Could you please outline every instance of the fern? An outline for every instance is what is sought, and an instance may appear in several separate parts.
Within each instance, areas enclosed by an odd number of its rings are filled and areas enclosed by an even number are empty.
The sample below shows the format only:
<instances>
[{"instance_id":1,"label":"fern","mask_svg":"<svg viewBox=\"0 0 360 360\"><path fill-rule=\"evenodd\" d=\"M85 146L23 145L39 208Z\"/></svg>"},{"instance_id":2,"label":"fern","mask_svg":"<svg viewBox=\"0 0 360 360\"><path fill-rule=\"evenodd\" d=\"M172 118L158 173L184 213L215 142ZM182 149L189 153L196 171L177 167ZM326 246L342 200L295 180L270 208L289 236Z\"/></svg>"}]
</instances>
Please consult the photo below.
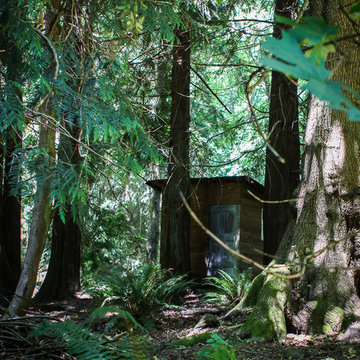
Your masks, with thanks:
<instances>
[{"instance_id":1,"label":"fern","mask_svg":"<svg viewBox=\"0 0 360 360\"><path fill-rule=\"evenodd\" d=\"M54 339L63 345L68 352L79 360L89 360L94 359L101 360L116 359L115 352L114 350L105 346L106 344L105 340L100 338L100 336L92 333L89 328L84 327L71 321L64 322L43 322L35 326L30 335L38 339L45 338L49 338Z\"/></svg>"},{"instance_id":2,"label":"fern","mask_svg":"<svg viewBox=\"0 0 360 360\"><path fill-rule=\"evenodd\" d=\"M227 305L231 305L241 300L248 290L251 284L251 271L250 269L245 272L232 276L225 272L221 270L219 272L219 277L210 277L205 280L205 285L209 286L215 289L214 291L210 291L206 293L205 298L207 302L212 303L217 303Z\"/></svg>"},{"instance_id":3,"label":"fern","mask_svg":"<svg viewBox=\"0 0 360 360\"><path fill-rule=\"evenodd\" d=\"M227 341L226 341L216 334L213 334L211 338L207 342L206 347L196 354L198 355L197 360L236 360L236 355L233 347L229 345Z\"/></svg>"},{"instance_id":4,"label":"fern","mask_svg":"<svg viewBox=\"0 0 360 360\"><path fill-rule=\"evenodd\" d=\"M173 303L176 298L181 296L192 283L186 280L186 275L172 277L165 270L161 269L159 265L148 265L138 268L131 271L127 271L121 268L115 268L106 276L99 279L99 283L103 286L97 292L98 296L101 291L106 298L105 303L114 303L118 304L133 314L140 315L145 314L151 311L159 309L167 304Z\"/></svg>"},{"instance_id":5,"label":"fern","mask_svg":"<svg viewBox=\"0 0 360 360\"><path fill-rule=\"evenodd\" d=\"M52 339L62 346L64 350L74 357L78 360L92 360L90 359L103 360L119 359L130 360L145 360L149 359L152 346L147 337L143 334L141 325L136 322L132 315L118 307L113 306L97 308L90 316L90 324L94 324L99 318L106 322L105 333L109 334L106 339L97 333L93 333L90 328L74 321L56 322L43 322L34 326L29 336L39 340ZM111 336L110 330L117 330L115 326L118 321L125 322L124 332L120 335ZM110 320L106 317L110 313L113 315Z\"/></svg>"}]
</instances>

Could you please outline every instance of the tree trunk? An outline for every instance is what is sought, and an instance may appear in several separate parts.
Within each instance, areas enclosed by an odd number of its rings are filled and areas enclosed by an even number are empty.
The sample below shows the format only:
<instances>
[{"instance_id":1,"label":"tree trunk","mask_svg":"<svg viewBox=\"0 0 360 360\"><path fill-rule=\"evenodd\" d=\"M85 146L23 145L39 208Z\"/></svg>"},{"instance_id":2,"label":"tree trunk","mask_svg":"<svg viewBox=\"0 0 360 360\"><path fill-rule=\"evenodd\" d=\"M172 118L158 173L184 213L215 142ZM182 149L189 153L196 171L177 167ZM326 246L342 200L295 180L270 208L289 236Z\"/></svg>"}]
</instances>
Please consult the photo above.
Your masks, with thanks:
<instances>
[{"instance_id":1,"label":"tree trunk","mask_svg":"<svg viewBox=\"0 0 360 360\"><path fill-rule=\"evenodd\" d=\"M360 264L360 235L353 232L360 230L360 191L360 160L359 156L360 140L360 123L350 123L344 113L327 108L318 99L312 98L305 138L305 154L302 166L302 176L298 191L299 198L296 204L297 218L288 227L277 254L282 261L301 262L305 255L331 246L316 256L311 264L307 266L304 276L297 280L282 280L276 291L270 292L271 278L262 274L263 287L259 286L248 299L255 299L256 305L243 330L255 335L270 338L283 337L287 331L309 333L324 333L337 332L349 324L349 319L357 315L360 305L360 272L358 268ZM337 45L341 60L333 54L329 59L329 66L335 68L333 80L340 81L360 91L360 75L358 68L360 57L360 46L351 40L341 42ZM318 0L310 3L313 16L323 16L328 23L340 25L340 37L344 37L352 33L353 27L336 0ZM281 304L275 300L282 294ZM279 311L274 311L274 301ZM336 243L340 238L345 240ZM256 283L262 282L257 278Z\"/></svg>"},{"instance_id":2,"label":"tree trunk","mask_svg":"<svg viewBox=\"0 0 360 360\"><path fill-rule=\"evenodd\" d=\"M161 43L162 49L162 54L159 58L156 64L157 77L156 84L156 92L158 96L158 100L155 106L154 129L164 129L164 119L169 118L170 108L167 98L170 92L169 69L169 65L168 67L170 53L167 51L167 47ZM160 236L161 210L161 192L155 189L152 189L152 196L150 206L150 217L151 221L149 234L146 247L147 255L147 262L157 263L158 259L158 252ZM160 170L160 166L157 164L152 166L153 179L158 179L161 177ZM159 143L164 143L164 131L161 131L159 136L159 131L155 131L156 139Z\"/></svg>"},{"instance_id":3,"label":"tree trunk","mask_svg":"<svg viewBox=\"0 0 360 360\"><path fill-rule=\"evenodd\" d=\"M38 182L34 201L34 205L26 253L21 274L16 289L15 293L8 307L8 312L5 317L13 317L23 313L25 308L29 305L35 287L39 265L46 241L51 221L52 210L51 191L52 174L55 158L55 131L54 126L48 117L42 115L39 130L39 148L43 149L45 153L39 156L38 172L41 174L42 183ZM45 15L46 27L45 35L53 41L58 40L59 33L56 23L58 19L57 16L61 8L61 3L57 0L51 0L49 4ZM51 104L51 94L47 94L41 108L41 112L53 118L54 113ZM57 77L56 69L53 77L54 81ZM49 70L51 73L55 71L51 68Z\"/></svg>"},{"instance_id":4,"label":"tree trunk","mask_svg":"<svg viewBox=\"0 0 360 360\"><path fill-rule=\"evenodd\" d=\"M172 268L176 274L184 274L190 270L190 254L189 233L190 217L180 197L179 192L183 193L186 198L189 194L189 136L190 114L190 29L178 29L175 31L178 42L174 44L171 90L172 97L171 110L170 149L168 173L168 181L163 194L164 198L164 210L165 215L162 227L163 232L160 253L160 263L163 268Z\"/></svg>"},{"instance_id":5,"label":"tree trunk","mask_svg":"<svg viewBox=\"0 0 360 360\"><path fill-rule=\"evenodd\" d=\"M146 246L147 258L147 263L156 263L158 259L158 248L159 240L160 218L160 212L161 192L155 189L152 189L152 196L150 208L151 222L149 234Z\"/></svg>"},{"instance_id":6,"label":"tree trunk","mask_svg":"<svg viewBox=\"0 0 360 360\"><path fill-rule=\"evenodd\" d=\"M44 281L36 297L36 301L60 300L75 296L76 292L80 290L80 270L81 242L82 238L79 215L75 214L76 219L74 221L71 209L77 205L68 201L65 206L66 216L64 224L58 211L55 215L52 232L51 255L48 270ZM93 62L91 52L92 45L90 40L91 34L90 10L87 9L86 23L76 32L71 32L74 22L79 21L74 16L72 2L67 2L64 7L64 20L62 26L63 32L69 35L66 43L70 49L65 51L67 64L77 72L77 76L68 78L66 84L81 96L82 89L86 81L85 70L90 68ZM72 112L71 121L65 121L62 125L71 137L61 134L58 152L58 162L72 167L72 170L77 172L77 176L81 176L82 157L81 157L77 140L81 138L80 115L80 98L71 99ZM79 1L78 6L84 6L83 2Z\"/></svg>"},{"instance_id":7,"label":"tree trunk","mask_svg":"<svg viewBox=\"0 0 360 360\"><path fill-rule=\"evenodd\" d=\"M40 126L39 147L43 149L47 152L48 156L42 155L43 159L39 160L41 164L39 171L43 171L42 178L46 179L43 184L39 184L35 196L33 213L31 223L27 249L21 274L16 290L8 309L8 316L15 316L21 314L26 307L28 306L34 290L40 261L46 241L51 220L52 205L50 193L51 189L50 185L52 180L51 174L55 156L55 131L52 125L49 126L47 118L43 118ZM44 113L51 114L47 102L44 107Z\"/></svg>"},{"instance_id":8,"label":"tree trunk","mask_svg":"<svg viewBox=\"0 0 360 360\"><path fill-rule=\"evenodd\" d=\"M297 186L299 181L300 151L298 117L298 107L297 86L289 80L287 76L273 70L272 77L270 100L269 125L269 141L273 148L285 159L285 163L280 162L271 150L267 149L266 158L265 185L265 200L276 201L286 200L293 197L293 193ZM263 211L264 241L264 263L267 264L273 259L266 254L274 255L284 234L290 219L296 216L295 210L290 203L283 203L273 204L265 203ZM275 0L275 14L290 18L296 11L296 0ZM285 26L282 24L277 23L274 27L273 37L277 38L281 38L281 31Z\"/></svg>"},{"instance_id":9,"label":"tree trunk","mask_svg":"<svg viewBox=\"0 0 360 360\"><path fill-rule=\"evenodd\" d=\"M49 267L44 282L35 298L36 301L62 300L74 296L75 293L80 290L80 255L81 233L78 223L74 222L69 208L67 214L65 224L61 219L57 210L53 222L51 252Z\"/></svg>"},{"instance_id":10,"label":"tree trunk","mask_svg":"<svg viewBox=\"0 0 360 360\"><path fill-rule=\"evenodd\" d=\"M3 298L10 299L14 292L21 273L21 200L20 195L16 196L10 194L11 190L10 182L14 180L13 176L20 176L17 174L12 174L12 168L14 166L14 150L21 146L21 138L20 134L12 129L8 129L5 133L6 141L6 145L1 147L6 151L2 152L1 166L4 170L0 180L0 247L0 293L1 297L0 301L5 300L5 303L9 302ZM17 168L14 172L18 172Z\"/></svg>"},{"instance_id":11,"label":"tree trunk","mask_svg":"<svg viewBox=\"0 0 360 360\"><path fill-rule=\"evenodd\" d=\"M17 184L20 179L20 171L15 160L15 150L21 147L22 143L21 115L19 113L15 122L10 124L6 123L4 131L0 132L0 235L0 302L7 305L16 288L17 283L21 272L21 199L20 192L15 194L11 192ZM23 84L23 78L22 68L23 64L23 55L20 49L15 45L11 36L4 28L0 35L0 48L6 49L0 58L2 69L0 77L0 86L4 86L4 101L8 101L12 106L21 108L22 102L22 91L15 84ZM4 24L10 21L9 16L14 10L10 4L2 9L1 20ZM16 9L17 15L22 19L25 15L22 9ZM2 121L7 122L7 117Z\"/></svg>"},{"instance_id":12,"label":"tree trunk","mask_svg":"<svg viewBox=\"0 0 360 360\"><path fill-rule=\"evenodd\" d=\"M55 214L52 231L51 254L48 270L44 281L36 297L36 301L62 300L74 296L76 292L80 290L80 267L81 245L82 234L80 229L78 216L76 216L76 220L74 221L70 203L66 205L66 211L65 224L61 218L58 210ZM66 137L66 135L61 135L58 153L59 162L64 162L70 164L74 169L74 171L80 171L82 159L79 152L79 144L74 140ZM72 137L76 139L80 137L80 127L74 122L71 127L67 124L63 125Z\"/></svg>"}]
</instances>

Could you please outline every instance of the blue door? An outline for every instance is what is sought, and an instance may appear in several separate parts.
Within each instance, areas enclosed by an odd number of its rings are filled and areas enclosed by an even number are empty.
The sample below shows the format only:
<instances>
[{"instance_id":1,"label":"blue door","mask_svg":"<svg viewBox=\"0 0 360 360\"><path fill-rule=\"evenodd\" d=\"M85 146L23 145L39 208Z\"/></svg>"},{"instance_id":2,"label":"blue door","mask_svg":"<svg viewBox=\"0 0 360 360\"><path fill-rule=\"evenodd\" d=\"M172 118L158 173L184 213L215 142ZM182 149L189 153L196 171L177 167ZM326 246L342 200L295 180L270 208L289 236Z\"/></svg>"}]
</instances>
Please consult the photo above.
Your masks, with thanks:
<instances>
[{"instance_id":1,"label":"blue door","mask_svg":"<svg viewBox=\"0 0 360 360\"><path fill-rule=\"evenodd\" d=\"M237 251L240 237L240 205L212 205L210 208L210 230L228 246ZM212 239L210 238L207 268L207 276L216 276L219 270L222 270L231 275L235 275L237 270L237 259L220 245Z\"/></svg>"}]
</instances>

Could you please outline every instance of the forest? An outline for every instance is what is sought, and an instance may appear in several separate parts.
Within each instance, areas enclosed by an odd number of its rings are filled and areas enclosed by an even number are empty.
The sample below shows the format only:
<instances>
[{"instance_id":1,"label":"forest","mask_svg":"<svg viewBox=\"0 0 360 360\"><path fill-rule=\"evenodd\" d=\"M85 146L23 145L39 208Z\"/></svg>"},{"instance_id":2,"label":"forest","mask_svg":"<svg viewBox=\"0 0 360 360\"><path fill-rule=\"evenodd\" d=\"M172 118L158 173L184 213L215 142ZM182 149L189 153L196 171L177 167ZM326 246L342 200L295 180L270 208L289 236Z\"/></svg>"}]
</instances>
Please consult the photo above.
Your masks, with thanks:
<instances>
[{"instance_id":1,"label":"forest","mask_svg":"<svg viewBox=\"0 0 360 360\"><path fill-rule=\"evenodd\" d=\"M360 0L0 0L0 359L88 359L203 360L308 359L323 360L360 359Z\"/></svg>"}]
</instances>

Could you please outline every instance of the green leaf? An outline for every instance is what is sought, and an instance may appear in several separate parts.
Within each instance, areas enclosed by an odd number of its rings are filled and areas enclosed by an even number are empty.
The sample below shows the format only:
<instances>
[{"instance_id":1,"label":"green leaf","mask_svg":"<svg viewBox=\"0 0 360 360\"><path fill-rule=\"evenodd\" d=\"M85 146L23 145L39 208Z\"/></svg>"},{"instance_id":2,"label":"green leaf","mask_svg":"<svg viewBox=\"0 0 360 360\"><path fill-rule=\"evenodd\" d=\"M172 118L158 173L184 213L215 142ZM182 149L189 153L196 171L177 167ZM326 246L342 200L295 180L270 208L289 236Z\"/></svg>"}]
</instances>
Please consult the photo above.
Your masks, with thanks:
<instances>
[{"instance_id":1,"label":"green leaf","mask_svg":"<svg viewBox=\"0 0 360 360\"><path fill-rule=\"evenodd\" d=\"M284 32L282 39L268 38L263 44L263 48L274 54L276 58L265 57L262 60L263 65L273 69L295 77L307 80L314 78L321 80L327 79L332 72L325 68L325 62L320 60L316 57L311 57L309 58L304 55L298 43L295 38L291 36L288 32Z\"/></svg>"},{"instance_id":2,"label":"green leaf","mask_svg":"<svg viewBox=\"0 0 360 360\"><path fill-rule=\"evenodd\" d=\"M349 13L350 14L351 14L357 17L360 16L360 1L357 2L351 6Z\"/></svg>"},{"instance_id":3,"label":"green leaf","mask_svg":"<svg viewBox=\"0 0 360 360\"><path fill-rule=\"evenodd\" d=\"M327 24L323 18L305 17L302 22L288 32L300 43L306 42L305 43L311 46L319 42L326 41L333 39L337 36L338 28L336 25Z\"/></svg>"}]
</instances>

